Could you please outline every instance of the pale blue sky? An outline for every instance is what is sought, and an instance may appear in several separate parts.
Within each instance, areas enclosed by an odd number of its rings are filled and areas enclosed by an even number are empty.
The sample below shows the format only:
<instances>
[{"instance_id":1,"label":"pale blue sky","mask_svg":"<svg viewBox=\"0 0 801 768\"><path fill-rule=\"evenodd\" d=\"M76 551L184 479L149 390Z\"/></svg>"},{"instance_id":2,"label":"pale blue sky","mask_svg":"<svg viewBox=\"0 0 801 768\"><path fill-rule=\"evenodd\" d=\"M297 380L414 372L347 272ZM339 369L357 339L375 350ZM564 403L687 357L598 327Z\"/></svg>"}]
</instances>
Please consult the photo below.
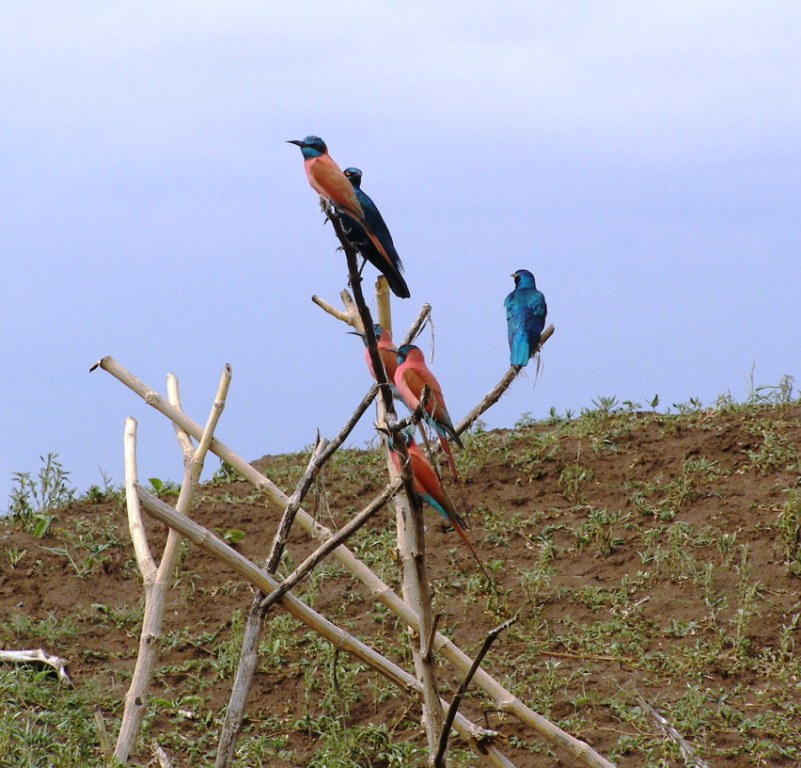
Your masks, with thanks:
<instances>
[{"instance_id":1,"label":"pale blue sky","mask_svg":"<svg viewBox=\"0 0 801 768\"><path fill-rule=\"evenodd\" d=\"M436 334L434 368L457 420L496 382L509 364L502 303L515 268L530 268L545 294L556 333L545 349L540 379L526 374L485 418L490 426L510 426L525 412L544 417L550 408L578 410L602 394L643 402L658 392L663 405L730 392L745 398L752 364L757 384L776 384L784 373L799 377L801 194L801 7L795 2L399 2L97 2L0 4L0 64L3 279L0 283L1 377L0 511L5 508L13 470L37 470L39 454L56 451L81 490L101 480L100 467L122 482L122 425L127 414L139 419L141 476L180 479L181 465L171 427L113 379L88 367L107 353L157 389L169 371L179 374L186 411L204 422L224 362L234 367L231 393L217 435L247 459L302 448L320 432L332 436L369 385L360 342L309 302L313 292L335 301L346 280L345 264L303 173L300 151L284 141L314 133L324 137L336 162L364 169L363 186L384 214L404 263L412 299L393 302L396 332L404 330L424 301L432 304ZM361 447L373 432L367 418L351 442Z\"/></svg>"}]
</instances>

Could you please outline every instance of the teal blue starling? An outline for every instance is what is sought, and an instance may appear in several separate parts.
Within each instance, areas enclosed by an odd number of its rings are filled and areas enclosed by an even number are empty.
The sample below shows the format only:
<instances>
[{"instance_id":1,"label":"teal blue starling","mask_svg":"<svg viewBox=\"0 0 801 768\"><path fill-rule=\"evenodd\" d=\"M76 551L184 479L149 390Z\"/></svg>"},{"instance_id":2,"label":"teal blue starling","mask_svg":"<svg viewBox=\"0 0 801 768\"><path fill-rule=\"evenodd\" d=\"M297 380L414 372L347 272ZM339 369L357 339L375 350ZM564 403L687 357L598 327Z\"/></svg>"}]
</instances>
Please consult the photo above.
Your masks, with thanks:
<instances>
[{"instance_id":1,"label":"teal blue starling","mask_svg":"<svg viewBox=\"0 0 801 768\"><path fill-rule=\"evenodd\" d=\"M342 216L343 226L349 242L374 266L386 277L389 287L398 298L410 298L410 291L401 273L403 266L387 226L380 212L372 200L361 188L362 171L357 168L350 167L345 169L344 174L349 180L364 214L364 222L383 248L379 249L366 233L362 225L347 214Z\"/></svg>"},{"instance_id":2,"label":"teal blue starling","mask_svg":"<svg viewBox=\"0 0 801 768\"><path fill-rule=\"evenodd\" d=\"M547 315L547 307L544 295L537 289L534 276L528 270L520 269L513 273L515 288L506 298L504 302L506 314L511 365L519 369L527 365L529 360L537 350Z\"/></svg>"}]
</instances>

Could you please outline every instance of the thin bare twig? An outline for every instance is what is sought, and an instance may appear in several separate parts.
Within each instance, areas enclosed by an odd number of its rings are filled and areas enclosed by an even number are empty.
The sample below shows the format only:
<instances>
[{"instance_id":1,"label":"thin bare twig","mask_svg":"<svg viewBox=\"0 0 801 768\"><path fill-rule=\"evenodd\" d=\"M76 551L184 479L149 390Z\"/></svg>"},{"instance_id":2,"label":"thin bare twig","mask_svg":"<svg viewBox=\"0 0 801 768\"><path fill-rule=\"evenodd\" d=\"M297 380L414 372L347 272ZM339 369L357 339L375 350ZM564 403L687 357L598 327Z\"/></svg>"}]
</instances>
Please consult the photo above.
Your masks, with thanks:
<instances>
[{"instance_id":1,"label":"thin bare twig","mask_svg":"<svg viewBox=\"0 0 801 768\"><path fill-rule=\"evenodd\" d=\"M295 516L312 484L325 464L344 442L350 434L356 424L374 399L377 391L377 386L373 385L360 402L351 416L334 439L326 443L319 451L314 452L285 509L269 556L267 560L266 569L272 573L276 571L285 547L289 532Z\"/></svg>"},{"instance_id":2,"label":"thin bare twig","mask_svg":"<svg viewBox=\"0 0 801 768\"><path fill-rule=\"evenodd\" d=\"M525 369L519 369L511 366L493 388L456 426L456 434L461 434L470 428L478 418L499 400L520 372ZM543 344L554 334L554 325L549 325L542 333L537 350L541 349Z\"/></svg>"},{"instance_id":3,"label":"thin bare twig","mask_svg":"<svg viewBox=\"0 0 801 768\"><path fill-rule=\"evenodd\" d=\"M111 765L113 757L113 747L103 714L99 706L96 706L93 713L93 717L97 731L100 751L104 759L106 765Z\"/></svg>"},{"instance_id":4,"label":"thin bare twig","mask_svg":"<svg viewBox=\"0 0 801 768\"><path fill-rule=\"evenodd\" d=\"M399 479L391 483L358 514L320 546L283 581L277 589L267 595L261 602L261 612L266 612L272 604L278 600L299 582L331 552L351 537L355 533L375 514L381 509L403 485Z\"/></svg>"},{"instance_id":5,"label":"thin bare twig","mask_svg":"<svg viewBox=\"0 0 801 768\"><path fill-rule=\"evenodd\" d=\"M459 687L448 710L440 737L438 748L433 764L434 768L442 768L444 764L444 757L447 747L451 728L463 698L467 691L472 680L480 666L490 647L497 637L517 620L517 617L513 617L490 631L485 638L480 649L469 670Z\"/></svg>"},{"instance_id":6,"label":"thin bare twig","mask_svg":"<svg viewBox=\"0 0 801 768\"><path fill-rule=\"evenodd\" d=\"M636 698L640 707L649 714L662 734L667 738L675 742L677 745L686 765L695 768L708 768L708 764L699 756L691 746L679 733L671 723L654 708L640 695L636 693Z\"/></svg>"}]
</instances>

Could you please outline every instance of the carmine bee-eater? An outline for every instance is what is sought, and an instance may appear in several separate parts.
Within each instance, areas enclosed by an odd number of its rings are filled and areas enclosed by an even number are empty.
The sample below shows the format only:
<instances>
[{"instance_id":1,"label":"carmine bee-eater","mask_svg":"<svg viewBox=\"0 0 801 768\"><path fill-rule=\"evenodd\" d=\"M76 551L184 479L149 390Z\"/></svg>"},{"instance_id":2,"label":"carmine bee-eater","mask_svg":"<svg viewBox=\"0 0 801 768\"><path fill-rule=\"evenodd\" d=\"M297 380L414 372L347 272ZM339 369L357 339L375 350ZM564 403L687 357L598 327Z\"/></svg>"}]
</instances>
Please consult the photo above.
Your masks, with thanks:
<instances>
[{"instance_id":1,"label":"carmine bee-eater","mask_svg":"<svg viewBox=\"0 0 801 768\"><path fill-rule=\"evenodd\" d=\"M374 333L376 338L379 355L383 363L388 381L393 390L394 395L396 391L394 383L394 377L398 364L397 359L398 351L393 342L391 334L388 329L383 328L380 324L374 324ZM360 336L364 342L365 348L364 357L369 372L373 379L376 380L375 374L367 345L367 340L366 335L352 330L350 333Z\"/></svg>"},{"instance_id":2,"label":"carmine bee-eater","mask_svg":"<svg viewBox=\"0 0 801 768\"><path fill-rule=\"evenodd\" d=\"M311 135L301 140L291 140L287 142L300 146L304 159L304 167L309 183L316 192L328 200L336 208L339 213L347 215L359 225L386 264L392 267L393 261L367 219L355 189L329 154L325 142L319 137Z\"/></svg>"},{"instance_id":3,"label":"carmine bee-eater","mask_svg":"<svg viewBox=\"0 0 801 768\"><path fill-rule=\"evenodd\" d=\"M382 244L384 252L389 258L389 260L375 247L363 228L352 218L347 215L343 216L343 225L348 239L364 258L376 267L386 278L390 288L399 298L410 298L410 291L401 273L403 266L390 233L380 212L372 200L361 188L362 171L358 168L350 167L345 169L344 174L352 185L364 213L364 218L371 230Z\"/></svg>"},{"instance_id":4,"label":"carmine bee-eater","mask_svg":"<svg viewBox=\"0 0 801 768\"><path fill-rule=\"evenodd\" d=\"M513 273L515 288L506 298L504 302L506 314L511 365L519 369L527 365L531 356L535 354L545 323L547 308L544 295L537 289L534 276L528 270L520 269Z\"/></svg>"},{"instance_id":5,"label":"carmine bee-eater","mask_svg":"<svg viewBox=\"0 0 801 768\"><path fill-rule=\"evenodd\" d=\"M425 410L426 419L437 434L448 461L453 478L458 481L458 475L453 457L450 449L449 440L455 442L459 447L463 447L447 409L441 387L434 375L426 365L422 351L416 345L409 344L399 347L397 358L398 366L394 376L395 385L401 399L410 411L414 412L419 405L424 386L428 388L429 393L426 399Z\"/></svg>"},{"instance_id":6,"label":"carmine bee-eater","mask_svg":"<svg viewBox=\"0 0 801 768\"><path fill-rule=\"evenodd\" d=\"M445 519L454 529L467 546L487 579L492 585L492 581L486 572L482 563L465 532L467 526L464 520L458 513L453 503L441 483L435 471L415 442L410 432L403 432L403 436L407 443L407 447L414 483L414 487L422 502L429 505ZM400 475L401 469L401 457L392 447L389 440L391 461Z\"/></svg>"},{"instance_id":7,"label":"carmine bee-eater","mask_svg":"<svg viewBox=\"0 0 801 768\"><path fill-rule=\"evenodd\" d=\"M359 202L355 191L345 175L329 154L325 142L319 137L311 135L301 140L290 140L286 143L291 143L300 147L304 158L304 167L309 183L316 192L331 202L338 210L347 214L360 223L364 220L364 212Z\"/></svg>"}]
</instances>

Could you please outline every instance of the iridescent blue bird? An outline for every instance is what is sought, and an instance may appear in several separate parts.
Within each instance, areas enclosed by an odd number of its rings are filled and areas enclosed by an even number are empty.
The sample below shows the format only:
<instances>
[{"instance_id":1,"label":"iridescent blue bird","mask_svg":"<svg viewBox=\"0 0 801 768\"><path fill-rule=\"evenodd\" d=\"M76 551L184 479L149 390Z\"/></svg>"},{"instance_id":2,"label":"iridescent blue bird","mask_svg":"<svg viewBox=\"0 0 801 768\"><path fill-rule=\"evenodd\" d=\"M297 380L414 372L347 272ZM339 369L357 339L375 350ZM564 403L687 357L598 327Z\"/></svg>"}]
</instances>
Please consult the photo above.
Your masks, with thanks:
<instances>
[{"instance_id":1,"label":"iridescent blue bird","mask_svg":"<svg viewBox=\"0 0 801 768\"><path fill-rule=\"evenodd\" d=\"M390 289L400 298L410 298L410 291L401 273L403 266L383 217L372 200L361 188L362 170L350 166L343 171L350 182L364 214L364 222L383 248L379 250L360 224L350 216L346 214L342 216L343 225L347 238L363 257L379 270L386 278Z\"/></svg>"},{"instance_id":2,"label":"iridescent blue bird","mask_svg":"<svg viewBox=\"0 0 801 768\"><path fill-rule=\"evenodd\" d=\"M536 352L545 323L547 312L545 297L537 288L534 276L528 270L520 269L513 273L515 288L506 298L504 302L507 322L511 365L519 369L527 365L528 361Z\"/></svg>"}]
</instances>

